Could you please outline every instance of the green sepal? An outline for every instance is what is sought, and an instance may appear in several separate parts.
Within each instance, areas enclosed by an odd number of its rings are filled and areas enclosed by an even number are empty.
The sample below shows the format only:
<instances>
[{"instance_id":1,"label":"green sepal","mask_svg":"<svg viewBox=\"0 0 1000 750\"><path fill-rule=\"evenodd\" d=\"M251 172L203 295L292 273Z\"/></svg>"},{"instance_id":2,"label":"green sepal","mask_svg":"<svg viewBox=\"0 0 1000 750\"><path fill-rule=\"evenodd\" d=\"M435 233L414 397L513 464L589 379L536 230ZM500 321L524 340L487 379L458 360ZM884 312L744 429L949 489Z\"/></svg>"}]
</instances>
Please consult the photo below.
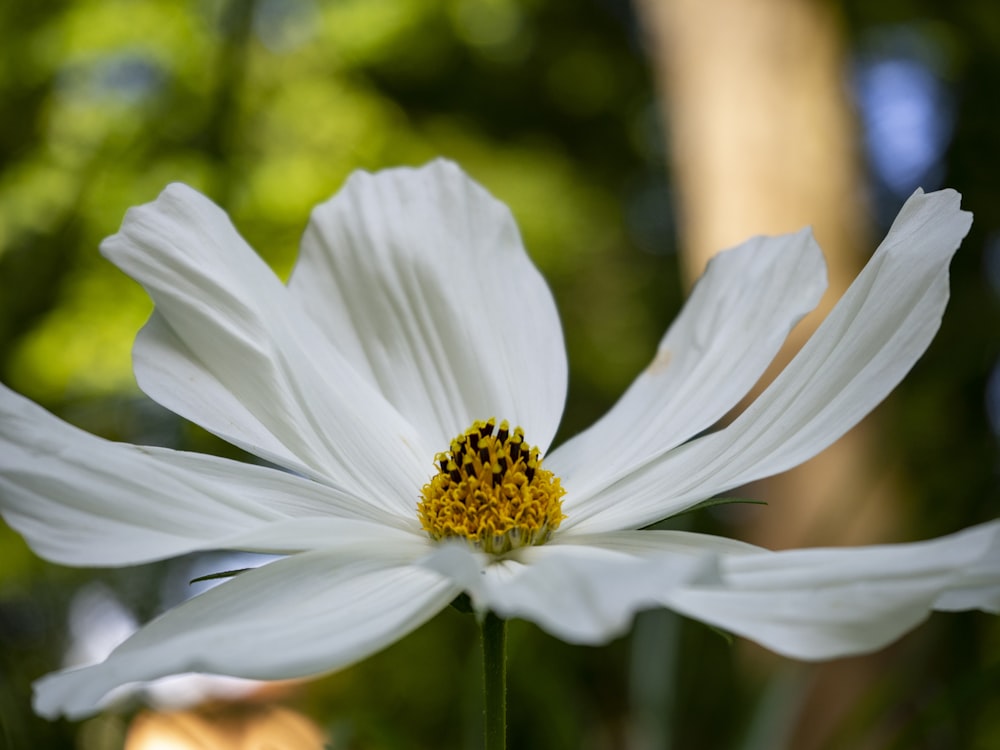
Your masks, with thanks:
<instances>
[{"instance_id":1,"label":"green sepal","mask_svg":"<svg viewBox=\"0 0 1000 750\"><path fill-rule=\"evenodd\" d=\"M195 578L189 581L189 585L199 582L233 577L252 569L253 568L241 568L243 569L238 569L213 573Z\"/></svg>"},{"instance_id":2,"label":"green sepal","mask_svg":"<svg viewBox=\"0 0 1000 750\"><path fill-rule=\"evenodd\" d=\"M462 592L449 604L458 611L464 614L474 614L475 612L470 598L467 593Z\"/></svg>"}]
</instances>

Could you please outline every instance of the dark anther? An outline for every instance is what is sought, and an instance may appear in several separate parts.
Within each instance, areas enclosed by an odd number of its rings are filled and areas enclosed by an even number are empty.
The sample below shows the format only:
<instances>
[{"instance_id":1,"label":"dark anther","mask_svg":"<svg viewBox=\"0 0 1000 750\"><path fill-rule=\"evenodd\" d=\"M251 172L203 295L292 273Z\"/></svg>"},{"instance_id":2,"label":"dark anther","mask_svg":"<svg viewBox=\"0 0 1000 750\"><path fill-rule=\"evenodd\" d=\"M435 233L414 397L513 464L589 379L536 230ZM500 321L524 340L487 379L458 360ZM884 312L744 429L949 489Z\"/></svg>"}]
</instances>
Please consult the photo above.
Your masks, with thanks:
<instances>
[{"instance_id":1,"label":"dark anther","mask_svg":"<svg viewBox=\"0 0 1000 750\"><path fill-rule=\"evenodd\" d=\"M532 481L535 475L535 468L530 465L526 467L525 472L526 477L529 483Z\"/></svg>"},{"instance_id":2,"label":"dark anther","mask_svg":"<svg viewBox=\"0 0 1000 750\"><path fill-rule=\"evenodd\" d=\"M495 420L492 418L481 427L479 432L481 437L486 437L492 434L495 427Z\"/></svg>"},{"instance_id":3,"label":"dark anther","mask_svg":"<svg viewBox=\"0 0 1000 750\"><path fill-rule=\"evenodd\" d=\"M500 473L505 473L508 467L508 462L503 456L499 456L497 462L499 467Z\"/></svg>"},{"instance_id":4,"label":"dark anther","mask_svg":"<svg viewBox=\"0 0 1000 750\"><path fill-rule=\"evenodd\" d=\"M517 457L521 455L521 440L516 442L512 440L507 451L510 455L510 460L517 464ZM514 437L517 438L516 434Z\"/></svg>"},{"instance_id":5,"label":"dark anther","mask_svg":"<svg viewBox=\"0 0 1000 750\"><path fill-rule=\"evenodd\" d=\"M481 460L484 464L488 463L489 459L489 450L487 446L484 445L479 448L479 456Z\"/></svg>"},{"instance_id":6,"label":"dark anther","mask_svg":"<svg viewBox=\"0 0 1000 750\"><path fill-rule=\"evenodd\" d=\"M516 463L520 454L521 450L521 443L512 441L509 445L509 449L508 452L510 456L510 460L514 463Z\"/></svg>"},{"instance_id":7,"label":"dark anther","mask_svg":"<svg viewBox=\"0 0 1000 750\"><path fill-rule=\"evenodd\" d=\"M500 428L497 434L497 439L502 443L506 441L509 435L509 425L505 419L501 424Z\"/></svg>"}]
</instances>

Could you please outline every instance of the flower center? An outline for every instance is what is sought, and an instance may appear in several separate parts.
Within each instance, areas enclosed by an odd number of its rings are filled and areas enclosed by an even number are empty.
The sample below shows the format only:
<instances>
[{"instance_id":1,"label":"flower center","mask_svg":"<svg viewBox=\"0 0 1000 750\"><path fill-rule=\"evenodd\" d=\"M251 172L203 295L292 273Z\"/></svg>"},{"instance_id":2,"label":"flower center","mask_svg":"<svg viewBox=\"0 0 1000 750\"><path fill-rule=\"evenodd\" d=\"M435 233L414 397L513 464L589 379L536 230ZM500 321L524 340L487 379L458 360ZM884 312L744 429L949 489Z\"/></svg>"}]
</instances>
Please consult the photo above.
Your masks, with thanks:
<instances>
[{"instance_id":1,"label":"flower center","mask_svg":"<svg viewBox=\"0 0 1000 750\"><path fill-rule=\"evenodd\" d=\"M491 554L502 554L519 547L542 544L547 541L563 519L560 499L565 493L558 478L543 468L538 449L525 443L523 430L517 426L512 434L505 419L497 430L495 417L485 421L477 421L467 430L451 441L450 450L434 456L440 471L422 488L418 511L422 527L436 540L454 537L464 538L476 548Z\"/></svg>"}]
</instances>

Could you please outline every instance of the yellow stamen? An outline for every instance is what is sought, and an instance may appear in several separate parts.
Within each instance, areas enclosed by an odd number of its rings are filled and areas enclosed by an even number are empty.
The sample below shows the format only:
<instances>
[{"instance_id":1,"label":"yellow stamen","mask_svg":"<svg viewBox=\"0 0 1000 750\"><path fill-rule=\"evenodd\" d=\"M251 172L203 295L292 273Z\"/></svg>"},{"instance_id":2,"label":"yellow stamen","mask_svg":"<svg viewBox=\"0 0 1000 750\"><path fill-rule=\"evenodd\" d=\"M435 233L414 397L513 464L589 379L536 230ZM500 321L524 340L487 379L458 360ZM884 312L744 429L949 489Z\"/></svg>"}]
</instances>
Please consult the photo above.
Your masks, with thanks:
<instances>
[{"instance_id":1,"label":"yellow stamen","mask_svg":"<svg viewBox=\"0 0 1000 750\"><path fill-rule=\"evenodd\" d=\"M465 539L476 548L491 554L502 554L519 547L545 543L565 517L561 510L561 498L565 493L558 478L543 468L538 449L525 443L523 430L518 426L511 433L509 423L504 419L496 432L496 418L477 422L450 442L450 451L435 455L437 474L422 488L418 511L422 527L436 540L454 537Z\"/></svg>"}]
</instances>

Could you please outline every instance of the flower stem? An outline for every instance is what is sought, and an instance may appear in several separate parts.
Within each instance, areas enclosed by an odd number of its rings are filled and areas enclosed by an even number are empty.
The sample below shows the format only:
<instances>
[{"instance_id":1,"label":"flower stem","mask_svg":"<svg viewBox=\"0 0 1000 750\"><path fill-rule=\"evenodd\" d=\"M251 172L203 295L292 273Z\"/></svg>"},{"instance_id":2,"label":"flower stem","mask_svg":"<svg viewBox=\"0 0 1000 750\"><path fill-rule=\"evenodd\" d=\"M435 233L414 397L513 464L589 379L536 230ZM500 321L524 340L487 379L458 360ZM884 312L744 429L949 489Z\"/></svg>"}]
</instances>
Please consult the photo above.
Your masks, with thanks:
<instances>
[{"instance_id":1,"label":"flower stem","mask_svg":"<svg viewBox=\"0 0 1000 750\"><path fill-rule=\"evenodd\" d=\"M489 612L481 624L481 630L483 651L485 710L485 725L484 744L485 750L505 750L506 746L506 621Z\"/></svg>"}]
</instances>

